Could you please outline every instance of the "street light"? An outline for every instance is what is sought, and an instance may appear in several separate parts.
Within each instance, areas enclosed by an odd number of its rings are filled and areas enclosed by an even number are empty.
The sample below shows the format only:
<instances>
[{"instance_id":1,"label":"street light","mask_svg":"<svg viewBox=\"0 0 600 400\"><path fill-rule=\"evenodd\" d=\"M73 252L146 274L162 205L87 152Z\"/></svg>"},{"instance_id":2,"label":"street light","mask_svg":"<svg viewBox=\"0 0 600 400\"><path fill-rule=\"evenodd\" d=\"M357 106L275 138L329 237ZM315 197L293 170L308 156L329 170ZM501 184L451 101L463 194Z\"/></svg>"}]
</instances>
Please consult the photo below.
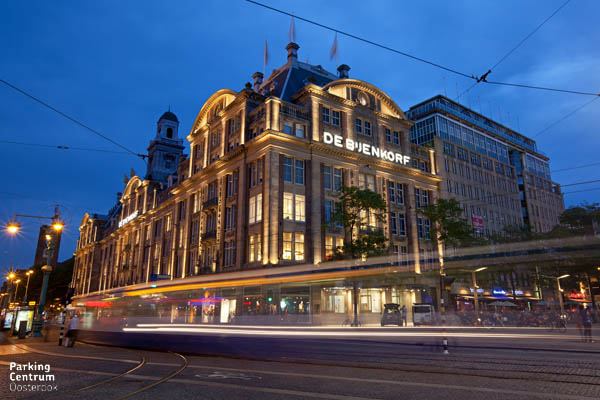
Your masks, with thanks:
<instances>
[{"instance_id":1,"label":"street light","mask_svg":"<svg viewBox=\"0 0 600 400\"><path fill-rule=\"evenodd\" d=\"M9 298L8 303L10 304L12 301L12 282L15 278L16 276L14 272L13 273L11 268L11 271L7 276L10 286L9 287Z\"/></svg>"},{"instance_id":2,"label":"street light","mask_svg":"<svg viewBox=\"0 0 600 400\"><path fill-rule=\"evenodd\" d=\"M15 220L8 222L8 223L6 227L7 231L11 234L15 234L20 230L21 226L16 220Z\"/></svg>"},{"instance_id":3,"label":"street light","mask_svg":"<svg viewBox=\"0 0 600 400\"><path fill-rule=\"evenodd\" d=\"M27 301L28 288L30 277L34 272L33 270L28 270L26 273L27 277L26 292L25 290L24 300L25 304Z\"/></svg>"}]
</instances>

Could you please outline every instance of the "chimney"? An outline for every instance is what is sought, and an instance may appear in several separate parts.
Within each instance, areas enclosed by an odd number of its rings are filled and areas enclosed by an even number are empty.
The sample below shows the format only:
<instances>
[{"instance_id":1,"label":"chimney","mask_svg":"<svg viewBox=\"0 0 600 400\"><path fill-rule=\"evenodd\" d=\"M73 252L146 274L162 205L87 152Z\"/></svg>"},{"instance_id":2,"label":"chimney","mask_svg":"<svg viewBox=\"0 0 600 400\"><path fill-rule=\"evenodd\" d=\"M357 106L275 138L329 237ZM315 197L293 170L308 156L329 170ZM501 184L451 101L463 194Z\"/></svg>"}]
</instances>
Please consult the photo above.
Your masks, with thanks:
<instances>
[{"instance_id":1,"label":"chimney","mask_svg":"<svg viewBox=\"0 0 600 400\"><path fill-rule=\"evenodd\" d=\"M350 68L349 66L345 64L341 64L337 69L339 78L342 79L348 79L349 77L349 73Z\"/></svg>"},{"instance_id":2,"label":"chimney","mask_svg":"<svg viewBox=\"0 0 600 400\"><path fill-rule=\"evenodd\" d=\"M252 77L254 80L254 91L257 92L259 91L259 86L262 84L264 75L260 72L255 72L252 76Z\"/></svg>"},{"instance_id":3,"label":"chimney","mask_svg":"<svg viewBox=\"0 0 600 400\"><path fill-rule=\"evenodd\" d=\"M288 60L288 64L292 64L293 65L297 63L298 56L298 52L299 46L295 43L291 42L286 46L286 50L288 51L288 57L287 55Z\"/></svg>"}]
</instances>

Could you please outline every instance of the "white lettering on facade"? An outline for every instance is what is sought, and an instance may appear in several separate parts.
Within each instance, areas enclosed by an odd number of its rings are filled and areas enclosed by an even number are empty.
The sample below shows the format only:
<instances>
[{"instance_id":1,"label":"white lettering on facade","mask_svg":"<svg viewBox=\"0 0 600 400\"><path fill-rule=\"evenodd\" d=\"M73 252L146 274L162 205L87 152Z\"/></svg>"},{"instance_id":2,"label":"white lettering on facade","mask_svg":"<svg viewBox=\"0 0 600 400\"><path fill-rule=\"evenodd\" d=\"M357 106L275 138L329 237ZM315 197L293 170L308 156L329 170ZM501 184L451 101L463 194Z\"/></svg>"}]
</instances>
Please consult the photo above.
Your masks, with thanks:
<instances>
[{"instance_id":1,"label":"white lettering on facade","mask_svg":"<svg viewBox=\"0 0 600 400\"><path fill-rule=\"evenodd\" d=\"M120 221L119 220L118 226L119 228L126 224L137 217L138 215L138 209L131 214Z\"/></svg>"},{"instance_id":2,"label":"white lettering on facade","mask_svg":"<svg viewBox=\"0 0 600 400\"><path fill-rule=\"evenodd\" d=\"M332 144L337 147L341 148L345 148L348 150L353 151L377 158L379 158L405 165L410 163L410 157L402 154L391 151L388 151L369 144L357 142L352 139L347 138L345 139L339 135L334 135L328 132L323 132L323 142L326 144Z\"/></svg>"}]
</instances>

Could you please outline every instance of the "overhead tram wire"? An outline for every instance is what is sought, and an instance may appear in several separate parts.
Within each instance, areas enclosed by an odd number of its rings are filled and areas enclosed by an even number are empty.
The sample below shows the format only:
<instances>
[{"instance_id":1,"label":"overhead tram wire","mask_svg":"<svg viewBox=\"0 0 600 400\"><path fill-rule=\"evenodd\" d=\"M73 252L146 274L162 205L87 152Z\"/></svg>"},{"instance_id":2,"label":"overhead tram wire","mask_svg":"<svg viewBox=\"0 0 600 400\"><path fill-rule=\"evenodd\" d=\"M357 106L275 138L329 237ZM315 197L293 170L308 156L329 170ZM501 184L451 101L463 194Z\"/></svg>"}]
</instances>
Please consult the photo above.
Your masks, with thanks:
<instances>
[{"instance_id":1,"label":"overhead tram wire","mask_svg":"<svg viewBox=\"0 0 600 400\"><path fill-rule=\"evenodd\" d=\"M594 93L572 90L551 88L531 85L513 83L505 82L487 81L487 73L479 77L472 74L470 75L434 62L410 54L373 41L323 24L264 4L253 0L245 0L250 3L308 23L372 45L412 59L444 70L470 79L491 84L502 85L540 90L551 91L583 95L600 96L600 93Z\"/></svg>"},{"instance_id":2,"label":"overhead tram wire","mask_svg":"<svg viewBox=\"0 0 600 400\"><path fill-rule=\"evenodd\" d=\"M576 193L586 192L600 190L600 187L596 188L594 188L581 190L568 192L564 192L563 194L567 194Z\"/></svg>"},{"instance_id":3,"label":"overhead tram wire","mask_svg":"<svg viewBox=\"0 0 600 400\"><path fill-rule=\"evenodd\" d=\"M565 168L552 171L550 172L553 173L565 171L571 170L584 168L593 166L597 166L600 165L600 162L596 163L595 163L578 166L570 167Z\"/></svg>"},{"instance_id":4,"label":"overhead tram wire","mask_svg":"<svg viewBox=\"0 0 600 400\"><path fill-rule=\"evenodd\" d=\"M487 73L482 76L485 77L494 70L494 69L506 59L534 34L555 15L572 0L568 0L560 6L548 17L542 22L532 31L527 35L515 46L495 63L491 68L489 68ZM457 100L468 92L479 83L480 83L482 79L478 79L472 86L467 89L457 97ZM486 82L485 78L483 80Z\"/></svg>"},{"instance_id":5,"label":"overhead tram wire","mask_svg":"<svg viewBox=\"0 0 600 400\"><path fill-rule=\"evenodd\" d=\"M320 23L306 18L301 17L296 14L291 13L269 6L253 0L245 0L248 2L253 4L294 18L308 23L343 35L392 52L412 59L444 70L470 79L477 79L469 74L461 72L434 62L410 54L364 38L358 36Z\"/></svg>"},{"instance_id":6,"label":"overhead tram wire","mask_svg":"<svg viewBox=\"0 0 600 400\"><path fill-rule=\"evenodd\" d=\"M28 146L36 147L49 148L63 150L72 150L89 151L110 153L119 154L125 154L129 155L130 153L124 151L120 151L104 149L100 149L81 147L77 147L58 145L51 145L35 143L30 143L11 141L6 141L0 140L0 143L5 144L10 144Z\"/></svg>"},{"instance_id":7,"label":"overhead tram wire","mask_svg":"<svg viewBox=\"0 0 600 400\"><path fill-rule=\"evenodd\" d=\"M595 97L589 101L579 106L572 111L567 114L551 124L534 135L533 138L535 138L541 135L553 127L569 117L590 104L597 100L600 97Z\"/></svg>"},{"instance_id":8,"label":"overhead tram wire","mask_svg":"<svg viewBox=\"0 0 600 400\"><path fill-rule=\"evenodd\" d=\"M0 82L16 91L46 107L87 130L107 141L120 148L137 157L139 157L145 160L146 155L140 154L135 152L112 139L106 136L94 129L54 107L45 102L3 79L0 79Z\"/></svg>"}]
</instances>

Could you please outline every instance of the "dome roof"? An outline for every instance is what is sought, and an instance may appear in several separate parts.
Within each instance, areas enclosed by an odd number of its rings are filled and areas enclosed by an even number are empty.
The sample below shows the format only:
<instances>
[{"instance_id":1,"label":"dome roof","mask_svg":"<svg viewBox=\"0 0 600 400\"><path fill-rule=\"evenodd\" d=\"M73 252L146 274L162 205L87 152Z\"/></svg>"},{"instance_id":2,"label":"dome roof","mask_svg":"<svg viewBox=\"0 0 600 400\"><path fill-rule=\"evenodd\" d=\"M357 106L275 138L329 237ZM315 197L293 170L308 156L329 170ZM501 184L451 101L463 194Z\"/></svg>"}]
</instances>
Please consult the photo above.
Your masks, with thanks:
<instances>
[{"instance_id":1,"label":"dome roof","mask_svg":"<svg viewBox=\"0 0 600 400\"><path fill-rule=\"evenodd\" d=\"M166 111L160 118L159 121L163 119L169 120L171 121L178 122L178 120L175 114L170 111Z\"/></svg>"}]
</instances>

